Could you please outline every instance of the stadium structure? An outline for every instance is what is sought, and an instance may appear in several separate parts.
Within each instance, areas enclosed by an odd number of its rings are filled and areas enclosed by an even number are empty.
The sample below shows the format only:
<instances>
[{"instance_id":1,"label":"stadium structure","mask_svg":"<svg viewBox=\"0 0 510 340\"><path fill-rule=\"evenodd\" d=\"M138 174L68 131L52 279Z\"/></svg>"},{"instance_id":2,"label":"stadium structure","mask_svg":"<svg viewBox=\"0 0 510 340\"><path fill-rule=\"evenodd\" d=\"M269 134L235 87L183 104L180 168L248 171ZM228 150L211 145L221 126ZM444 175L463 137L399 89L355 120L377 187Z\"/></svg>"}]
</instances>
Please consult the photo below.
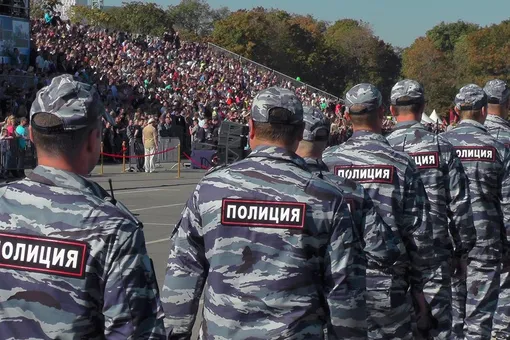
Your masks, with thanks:
<instances>
[{"instance_id":1,"label":"stadium structure","mask_svg":"<svg viewBox=\"0 0 510 340\"><path fill-rule=\"evenodd\" d=\"M30 0L3 0L0 6L0 55L2 64L10 64L18 58L27 63L30 56L30 21L29 17L30 11Z\"/></svg>"}]
</instances>

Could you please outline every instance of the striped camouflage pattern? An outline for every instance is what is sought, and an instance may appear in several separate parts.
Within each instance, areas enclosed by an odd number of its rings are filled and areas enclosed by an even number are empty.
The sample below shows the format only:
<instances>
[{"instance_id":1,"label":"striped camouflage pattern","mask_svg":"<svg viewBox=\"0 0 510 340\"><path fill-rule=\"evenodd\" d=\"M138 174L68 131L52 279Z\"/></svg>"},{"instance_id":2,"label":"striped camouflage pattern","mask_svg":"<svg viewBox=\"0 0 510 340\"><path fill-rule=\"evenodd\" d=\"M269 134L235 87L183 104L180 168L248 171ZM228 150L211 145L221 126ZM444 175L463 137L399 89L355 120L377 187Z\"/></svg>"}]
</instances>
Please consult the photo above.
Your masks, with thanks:
<instances>
[{"instance_id":1,"label":"striped camouflage pattern","mask_svg":"<svg viewBox=\"0 0 510 340\"><path fill-rule=\"evenodd\" d=\"M394 170L390 183L363 182L362 185L371 197L385 223L390 226L395 233L400 235L407 248L407 253L402 254L384 280L379 278L373 285L367 281L367 288L378 287L373 290L367 292L367 308L373 313L378 312L372 321L376 324L369 324L370 339L412 339L411 318L412 308L408 291L409 283L416 292L422 292L424 283L423 274L427 268L427 264L422 260L419 254L428 251L432 234L431 227L425 220L425 212L426 198L421 180L412 160L408 155L394 151L382 135L366 131L357 131L343 144L330 148L324 153L323 160L331 171L337 174L335 168L340 165L349 168L356 165L370 167L376 165L393 166Z\"/></svg>"},{"instance_id":2,"label":"striped camouflage pattern","mask_svg":"<svg viewBox=\"0 0 510 340\"><path fill-rule=\"evenodd\" d=\"M97 119L104 118L114 126L115 122L111 116L105 110L99 94L94 86L81 82L75 81L72 75L68 74L63 74L52 79L51 84L43 88L38 92L30 110L30 118L32 119L33 115L42 112L51 113L61 119L64 125L64 130L77 130L91 125L91 123Z\"/></svg>"},{"instance_id":3,"label":"striped camouflage pattern","mask_svg":"<svg viewBox=\"0 0 510 340\"><path fill-rule=\"evenodd\" d=\"M466 148L478 148L482 147L493 151L492 159L486 153L487 161L475 160L482 157L467 157L471 160L460 157L470 182L470 193L473 215L477 236L475 247L470 251L466 285L467 289L466 307L464 323L464 334L456 334L456 336L464 336L471 338L489 339L491 334L492 320L497 304L499 291L502 250L502 237L505 230L501 208L502 188L505 175L505 159L506 155L505 146L492 137L484 126L478 122L471 120L462 120L455 128L443 134L459 152Z\"/></svg>"},{"instance_id":4,"label":"striped camouflage pattern","mask_svg":"<svg viewBox=\"0 0 510 340\"><path fill-rule=\"evenodd\" d=\"M303 110L302 103L294 92L288 89L279 87L270 87L259 92L255 97L251 109L251 117L253 121L265 123L270 122L270 110L274 108L284 108L293 114L286 123L291 124L297 124L303 122Z\"/></svg>"},{"instance_id":5,"label":"striped camouflage pattern","mask_svg":"<svg viewBox=\"0 0 510 340\"><path fill-rule=\"evenodd\" d=\"M474 228L469 192L469 183L463 167L451 144L443 137L428 131L422 124L416 121L409 121L396 124L394 130L386 138L395 150L405 152L413 156L425 188L431 208L430 217L433 227L433 247L423 258L432 265L426 273L427 280L424 291L426 298L430 305L433 314L439 322L438 334L434 334L436 339L449 339L451 335L452 323L452 284L450 274L451 270L450 265L454 249L452 244L451 236L455 244L455 251L458 257L468 253L476 243L476 232Z\"/></svg>"},{"instance_id":6,"label":"striped camouflage pattern","mask_svg":"<svg viewBox=\"0 0 510 340\"><path fill-rule=\"evenodd\" d=\"M204 292L204 320L200 330L200 339L234 340L240 339L323 339L325 328L330 339L366 339L365 273L366 261L352 224L347 206L338 190L330 184L313 176L303 159L295 154L276 147L261 146L254 149L246 159L208 173L200 182L188 201L173 235L162 300L166 315L165 325L171 339L187 339L192 329L202 292ZM224 224L221 211L223 198L280 202L305 203L304 228L296 229L278 227L266 228Z\"/></svg>"},{"instance_id":7,"label":"striped camouflage pattern","mask_svg":"<svg viewBox=\"0 0 510 340\"><path fill-rule=\"evenodd\" d=\"M386 270L393 265L398 258L405 252L405 248L401 239L398 234L394 234L391 229L382 219L376 210L372 200L369 195L363 187L354 181L336 176L330 172L327 166L320 160L309 158L305 158L309 169L319 177L333 184L342 191L344 198L347 202L350 210L354 226L361 240L365 254L367 258L367 277L369 270L379 273L381 269Z\"/></svg>"},{"instance_id":8,"label":"striped camouflage pattern","mask_svg":"<svg viewBox=\"0 0 510 340\"><path fill-rule=\"evenodd\" d=\"M0 260L0 333L2 339L164 339L163 313L155 276L146 251L143 231L131 215L125 213L111 203L102 199L106 194L97 190L98 185L78 175L44 166L37 166L29 178L0 187L0 232L18 235L23 234L33 237L51 237L63 241L84 241L87 245L85 274L82 278L4 268L2 263L5 259L5 253ZM25 253L20 251L17 258L25 258ZM0 247L7 249L5 241ZM42 247L40 257L44 257Z\"/></svg>"},{"instance_id":9,"label":"striped camouflage pattern","mask_svg":"<svg viewBox=\"0 0 510 340\"><path fill-rule=\"evenodd\" d=\"M496 339L510 339L510 276L509 274L510 268L502 268L500 290L497 309L494 316L493 325L493 334ZM510 146L510 122L507 120L495 115L489 114L484 124L490 134L500 142L504 144L508 149ZM504 185L502 188L502 206L504 217L507 239L507 243L510 243L509 239L510 233L510 185ZM503 97L506 101L508 98L508 90L500 92L498 97ZM510 247L506 246L507 251L509 251ZM507 252L506 256L510 256ZM506 165L507 170L509 165Z\"/></svg>"}]
</instances>

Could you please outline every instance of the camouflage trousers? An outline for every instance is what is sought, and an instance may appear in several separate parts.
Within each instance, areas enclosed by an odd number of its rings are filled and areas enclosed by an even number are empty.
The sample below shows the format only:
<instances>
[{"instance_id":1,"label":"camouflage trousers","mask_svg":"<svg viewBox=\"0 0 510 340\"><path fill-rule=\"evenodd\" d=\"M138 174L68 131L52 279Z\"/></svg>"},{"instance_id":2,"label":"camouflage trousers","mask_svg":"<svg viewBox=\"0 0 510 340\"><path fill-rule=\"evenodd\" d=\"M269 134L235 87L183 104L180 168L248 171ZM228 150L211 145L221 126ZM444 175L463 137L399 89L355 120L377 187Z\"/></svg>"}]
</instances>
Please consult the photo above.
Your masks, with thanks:
<instances>
[{"instance_id":1,"label":"camouflage trousers","mask_svg":"<svg viewBox=\"0 0 510 340\"><path fill-rule=\"evenodd\" d=\"M465 339L490 340L494 315L497 306L500 287L500 279L501 261L481 261L473 257L467 269L467 276L466 285L467 289L466 304L466 313L464 321Z\"/></svg>"},{"instance_id":2,"label":"camouflage trousers","mask_svg":"<svg viewBox=\"0 0 510 340\"><path fill-rule=\"evenodd\" d=\"M466 298L467 294L466 281L467 277L465 272L464 275L455 274L451 279L452 293L452 339L459 340L464 340L464 322L466 310Z\"/></svg>"},{"instance_id":3,"label":"camouflage trousers","mask_svg":"<svg viewBox=\"0 0 510 340\"><path fill-rule=\"evenodd\" d=\"M451 263L448 261L444 261L435 269L426 274L426 282L424 288L424 295L431 308L432 314L438 321L438 328L430 332L431 338L436 339L448 340L451 338L452 326L452 302L451 269Z\"/></svg>"},{"instance_id":4,"label":"camouflage trousers","mask_svg":"<svg viewBox=\"0 0 510 340\"><path fill-rule=\"evenodd\" d=\"M368 338L375 340L384 340L388 339L401 340L413 340L411 315L414 311L412 306L407 284L403 279L392 280L392 278L379 279L367 277L367 290L366 301L368 317L367 319L368 329Z\"/></svg>"},{"instance_id":5,"label":"camouflage trousers","mask_svg":"<svg viewBox=\"0 0 510 340\"><path fill-rule=\"evenodd\" d=\"M501 274L501 280L498 304L494 317L493 324L493 338L500 340L506 340L510 339L510 274L509 272L510 268L505 268Z\"/></svg>"}]
</instances>

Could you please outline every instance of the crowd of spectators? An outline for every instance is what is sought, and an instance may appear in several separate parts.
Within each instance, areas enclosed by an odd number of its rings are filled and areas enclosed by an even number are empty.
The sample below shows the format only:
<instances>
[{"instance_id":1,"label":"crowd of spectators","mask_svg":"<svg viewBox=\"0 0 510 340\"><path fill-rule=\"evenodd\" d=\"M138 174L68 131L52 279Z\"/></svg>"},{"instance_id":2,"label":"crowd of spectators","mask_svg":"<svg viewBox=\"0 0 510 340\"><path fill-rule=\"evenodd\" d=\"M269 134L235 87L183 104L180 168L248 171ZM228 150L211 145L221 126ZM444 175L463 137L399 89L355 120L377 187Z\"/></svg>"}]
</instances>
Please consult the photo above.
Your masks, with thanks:
<instances>
[{"instance_id":1,"label":"crowd of spectators","mask_svg":"<svg viewBox=\"0 0 510 340\"><path fill-rule=\"evenodd\" d=\"M63 73L73 74L76 79L95 85L103 100L106 108L115 119L115 125L105 124L103 139L105 153L120 154L123 140L134 146L134 152L143 154L140 132L152 117L158 122L157 130L160 137L177 137L181 139L182 150L189 152L193 142L216 144L221 121L226 120L242 124L247 124L252 99L255 93L264 88L274 85L294 89L305 105L320 107L332 121L330 145L339 144L346 140L352 133L351 127L343 117L341 103L312 91L296 82L260 68L256 65L219 53L205 44L181 41L179 33L167 33L161 38L135 35L82 25L75 25L67 21L45 19L31 21L33 50L29 65L2 65L1 73L4 78L13 75L22 76L25 80L22 86L12 86L11 82L3 81L0 86L0 111L3 117L15 116L15 124L20 124L19 119L27 116L37 90L50 83L52 78ZM384 125L389 129L393 121L389 120ZM143 167L143 160L137 167L140 171ZM107 159L117 163L117 158Z\"/></svg>"}]
</instances>

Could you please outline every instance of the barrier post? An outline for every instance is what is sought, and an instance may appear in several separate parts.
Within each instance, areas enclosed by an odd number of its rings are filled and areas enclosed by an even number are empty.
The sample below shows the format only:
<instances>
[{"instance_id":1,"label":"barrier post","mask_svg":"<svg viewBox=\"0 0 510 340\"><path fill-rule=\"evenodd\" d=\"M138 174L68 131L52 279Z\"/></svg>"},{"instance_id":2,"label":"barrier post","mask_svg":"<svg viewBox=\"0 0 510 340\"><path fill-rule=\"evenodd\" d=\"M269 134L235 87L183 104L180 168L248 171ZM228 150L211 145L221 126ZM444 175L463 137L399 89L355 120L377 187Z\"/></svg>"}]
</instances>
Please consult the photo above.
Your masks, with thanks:
<instances>
[{"instance_id":1,"label":"barrier post","mask_svg":"<svg viewBox=\"0 0 510 340\"><path fill-rule=\"evenodd\" d=\"M125 164L126 166L126 143L124 140L122 143L122 160L123 166L122 173L125 173L126 171Z\"/></svg>"},{"instance_id":2,"label":"barrier post","mask_svg":"<svg viewBox=\"0 0 510 340\"><path fill-rule=\"evenodd\" d=\"M180 178L181 166L181 153L180 142L177 146L177 157L178 167L177 174L177 178Z\"/></svg>"},{"instance_id":3,"label":"barrier post","mask_svg":"<svg viewBox=\"0 0 510 340\"><path fill-rule=\"evenodd\" d=\"M104 144L105 143L101 142L101 160L100 175L103 175L104 156L103 152L104 150Z\"/></svg>"}]
</instances>

